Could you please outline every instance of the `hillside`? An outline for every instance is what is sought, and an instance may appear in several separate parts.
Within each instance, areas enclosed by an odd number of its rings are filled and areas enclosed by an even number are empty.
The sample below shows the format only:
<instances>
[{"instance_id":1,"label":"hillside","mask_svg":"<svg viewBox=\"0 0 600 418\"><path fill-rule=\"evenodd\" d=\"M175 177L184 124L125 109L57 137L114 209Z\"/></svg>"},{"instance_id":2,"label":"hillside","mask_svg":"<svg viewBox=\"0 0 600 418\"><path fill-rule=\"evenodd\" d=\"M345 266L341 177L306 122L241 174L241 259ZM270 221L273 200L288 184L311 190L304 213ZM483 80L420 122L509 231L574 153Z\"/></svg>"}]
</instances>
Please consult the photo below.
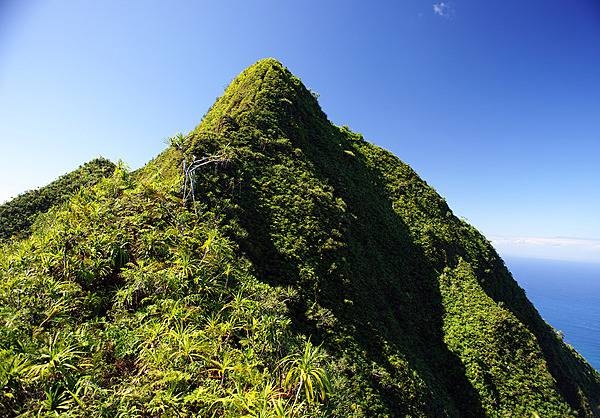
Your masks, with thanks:
<instances>
[{"instance_id":1,"label":"hillside","mask_svg":"<svg viewBox=\"0 0 600 418\"><path fill-rule=\"evenodd\" d=\"M39 213L47 212L51 207L65 202L77 191L83 187L91 186L97 183L103 178L111 175L116 166L108 160L102 158L98 158L88 162L71 172L60 177L46 186L23 193L0 206L0 239L5 239L17 234L23 236L28 235L32 224Z\"/></svg>"},{"instance_id":2,"label":"hillside","mask_svg":"<svg viewBox=\"0 0 600 418\"><path fill-rule=\"evenodd\" d=\"M365 141L362 136L330 123L314 96L279 62L266 58L239 74L193 132L173 138L168 149L135 174L118 167L112 176L85 188L38 220L31 236L4 244L0 257L0 409L4 415L125 416L367 416L600 416L600 376L543 321L489 242L480 233L453 214L447 203L408 166L388 152ZM195 167L185 178L181 168Z\"/></svg>"}]
</instances>

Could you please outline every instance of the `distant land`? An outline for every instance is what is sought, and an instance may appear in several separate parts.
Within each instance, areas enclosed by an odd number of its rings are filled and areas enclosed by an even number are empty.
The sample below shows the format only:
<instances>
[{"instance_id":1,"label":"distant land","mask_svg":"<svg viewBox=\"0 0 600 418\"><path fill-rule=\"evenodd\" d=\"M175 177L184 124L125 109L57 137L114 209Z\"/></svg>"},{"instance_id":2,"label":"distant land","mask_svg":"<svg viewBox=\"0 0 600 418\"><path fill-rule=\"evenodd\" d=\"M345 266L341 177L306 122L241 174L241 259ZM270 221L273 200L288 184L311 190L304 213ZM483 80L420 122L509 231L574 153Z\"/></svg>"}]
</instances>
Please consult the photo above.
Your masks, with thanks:
<instances>
[{"instance_id":1,"label":"distant land","mask_svg":"<svg viewBox=\"0 0 600 418\"><path fill-rule=\"evenodd\" d=\"M509 257L555 260L600 264L600 239L559 237L531 237L523 236L513 237L491 236L490 239L496 249L503 255Z\"/></svg>"}]
</instances>

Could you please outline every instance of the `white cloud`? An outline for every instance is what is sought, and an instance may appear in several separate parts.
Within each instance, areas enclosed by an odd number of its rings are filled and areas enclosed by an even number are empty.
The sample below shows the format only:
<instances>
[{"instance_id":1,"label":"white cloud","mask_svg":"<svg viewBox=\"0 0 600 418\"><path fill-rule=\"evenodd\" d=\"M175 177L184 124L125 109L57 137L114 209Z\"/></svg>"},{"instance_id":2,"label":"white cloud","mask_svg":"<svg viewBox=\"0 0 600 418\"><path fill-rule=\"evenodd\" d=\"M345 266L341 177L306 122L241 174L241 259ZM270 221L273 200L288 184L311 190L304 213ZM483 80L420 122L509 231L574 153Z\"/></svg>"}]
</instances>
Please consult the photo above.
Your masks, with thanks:
<instances>
[{"instance_id":1,"label":"white cloud","mask_svg":"<svg viewBox=\"0 0 600 418\"><path fill-rule=\"evenodd\" d=\"M594 239L586 239L555 237L551 238L545 237L501 237L497 236L491 238L492 243L501 255L510 256L542 258L562 260L591 262L600 263L600 240Z\"/></svg>"},{"instance_id":2,"label":"white cloud","mask_svg":"<svg viewBox=\"0 0 600 418\"><path fill-rule=\"evenodd\" d=\"M453 8L451 4L447 2L439 2L433 4L433 11L435 14L445 18L451 18L453 15Z\"/></svg>"}]
</instances>

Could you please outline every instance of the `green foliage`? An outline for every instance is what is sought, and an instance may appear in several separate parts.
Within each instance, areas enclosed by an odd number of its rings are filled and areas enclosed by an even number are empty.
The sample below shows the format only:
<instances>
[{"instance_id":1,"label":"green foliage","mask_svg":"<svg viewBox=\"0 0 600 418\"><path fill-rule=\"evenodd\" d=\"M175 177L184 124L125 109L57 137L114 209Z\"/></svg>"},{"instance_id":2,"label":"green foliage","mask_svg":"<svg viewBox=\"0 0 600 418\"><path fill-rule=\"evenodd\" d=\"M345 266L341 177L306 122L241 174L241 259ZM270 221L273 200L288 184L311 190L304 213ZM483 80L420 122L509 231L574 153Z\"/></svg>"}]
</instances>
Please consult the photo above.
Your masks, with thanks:
<instances>
[{"instance_id":1,"label":"green foliage","mask_svg":"<svg viewBox=\"0 0 600 418\"><path fill-rule=\"evenodd\" d=\"M42 415L118 417L175 416L287 417L316 416L491 416L539 414L543 416L598 415L600 381L597 373L544 323L485 238L454 216L444 201L405 164L347 129L333 126L303 84L276 61L268 58L247 69L235 80L192 133L175 137L168 149L135 174L119 166L111 176L76 191L37 219L33 232L3 243L0 251L0 416ZM226 155L224 162L196 172L195 202L182 201L182 161L193 156Z\"/></svg>"},{"instance_id":2,"label":"green foliage","mask_svg":"<svg viewBox=\"0 0 600 418\"><path fill-rule=\"evenodd\" d=\"M284 388L293 390L295 394L294 399L295 404L302 392L308 404L313 404L319 398L324 401L331 390L331 383L327 371L319 365L325 362L327 357L321 351L319 347L313 346L311 342L307 340L303 353L294 353L285 357L281 362L283 369L288 371L285 373Z\"/></svg>"},{"instance_id":3,"label":"green foliage","mask_svg":"<svg viewBox=\"0 0 600 418\"><path fill-rule=\"evenodd\" d=\"M488 416L504 416L509 415L528 416L537 411L546 416L568 416L573 414L558 394L556 385L546 366L544 358L533 334L524 327L511 312L496 304L478 285L472 269L464 260L460 260L455 269L446 268L439 281L447 312L445 319L445 339L450 349L458 354L465 366L467 375L481 396ZM527 365L527 367L515 367L515 365Z\"/></svg>"},{"instance_id":4,"label":"green foliage","mask_svg":"<svg viewBox=\"0 0 600 418\"><path fill-rule=\"evenodd\" d=\"M21 236L28 235L32 224L39 213L45 212L53 206L63 203L74 193L81 188L95 184L103 178L112 174L115 167L109 160L98 158L83 165L46 186L22 194L0 206L0 239L5 239L17 234Z\"/></svg>"}]
</instances>

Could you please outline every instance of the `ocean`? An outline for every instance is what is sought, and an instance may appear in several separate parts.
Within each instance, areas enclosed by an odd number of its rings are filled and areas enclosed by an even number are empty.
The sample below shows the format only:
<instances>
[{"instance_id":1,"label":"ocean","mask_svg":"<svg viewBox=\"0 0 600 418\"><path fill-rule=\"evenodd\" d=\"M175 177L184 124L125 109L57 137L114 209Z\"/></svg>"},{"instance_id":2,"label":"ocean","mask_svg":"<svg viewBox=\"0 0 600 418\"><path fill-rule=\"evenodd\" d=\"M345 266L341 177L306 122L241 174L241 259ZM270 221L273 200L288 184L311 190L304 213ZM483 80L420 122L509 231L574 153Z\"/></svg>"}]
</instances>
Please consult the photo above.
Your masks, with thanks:
<instances>
[{"instance_id":1,"label":"ocean","mask_svg":"<svg viewBox=\"0 0 600 418\"><path fill-rule=\"evenodd\" d=\"M524 290L543 318L556 329L563 333L565 342L571 344L595 369L600 370L600 264L547 260L504 257L505 262L515 279Z\"/></svg>"}]
</instances>

